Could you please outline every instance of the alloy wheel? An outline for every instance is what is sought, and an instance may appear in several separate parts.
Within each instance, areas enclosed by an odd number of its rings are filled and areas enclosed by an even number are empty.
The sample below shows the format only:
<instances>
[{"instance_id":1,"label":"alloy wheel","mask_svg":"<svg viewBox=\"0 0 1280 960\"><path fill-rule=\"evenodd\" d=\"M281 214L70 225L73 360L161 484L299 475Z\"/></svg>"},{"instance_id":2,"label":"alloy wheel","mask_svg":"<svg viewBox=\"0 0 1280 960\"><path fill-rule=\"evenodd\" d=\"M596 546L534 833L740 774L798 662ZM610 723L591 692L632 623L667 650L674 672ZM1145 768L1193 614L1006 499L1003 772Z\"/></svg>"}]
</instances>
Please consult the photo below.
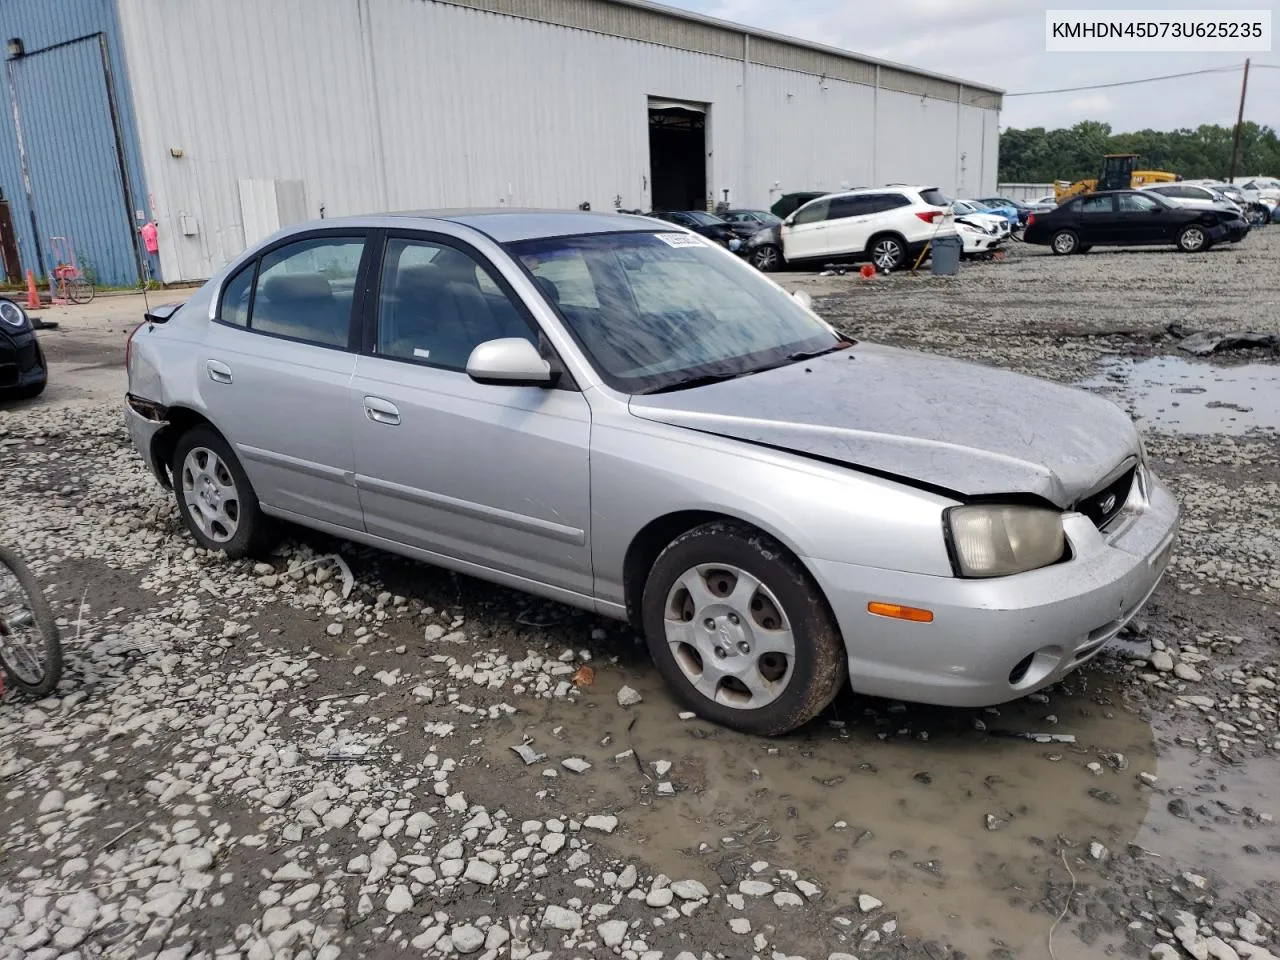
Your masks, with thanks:
<instances>
[{"instance_id":1,"label":"alloy wheel","mask_svg":"<svg viewBox=\"0 0 1280 960\"><path fill-rule=\"evenodd\" d=\"M231 471L215 452L205 447L194 447L184 459L181 474L182 494L192 520L204 535L214 542L225 543L235 536L240 521L240 496Z\"/></svg>"}]
</instances>

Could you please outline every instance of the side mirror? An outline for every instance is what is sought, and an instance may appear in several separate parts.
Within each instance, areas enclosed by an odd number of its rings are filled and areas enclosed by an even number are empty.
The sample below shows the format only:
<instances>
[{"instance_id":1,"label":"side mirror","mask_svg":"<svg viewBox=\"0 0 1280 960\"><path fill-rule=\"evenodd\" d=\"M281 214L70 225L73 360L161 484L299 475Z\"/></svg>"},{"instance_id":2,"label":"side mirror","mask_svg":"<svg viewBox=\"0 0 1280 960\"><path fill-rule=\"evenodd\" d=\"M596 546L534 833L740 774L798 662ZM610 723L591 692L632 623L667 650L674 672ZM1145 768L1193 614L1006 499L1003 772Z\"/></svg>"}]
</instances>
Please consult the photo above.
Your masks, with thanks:
<instances>
[{"instance_id":1,"label":"side mirror","mask_svg":"<svg viewBox=\"0 0 1280 960\"><path fill-rule=\"evenodd\" d=\"M525 338L502 338L487 341L476 346L470 355L466 369L469 376L478 383L496 385L519 386L551 386L555 379L549 362L540 355L538 349Z\"/></svg>"}]
</instances>

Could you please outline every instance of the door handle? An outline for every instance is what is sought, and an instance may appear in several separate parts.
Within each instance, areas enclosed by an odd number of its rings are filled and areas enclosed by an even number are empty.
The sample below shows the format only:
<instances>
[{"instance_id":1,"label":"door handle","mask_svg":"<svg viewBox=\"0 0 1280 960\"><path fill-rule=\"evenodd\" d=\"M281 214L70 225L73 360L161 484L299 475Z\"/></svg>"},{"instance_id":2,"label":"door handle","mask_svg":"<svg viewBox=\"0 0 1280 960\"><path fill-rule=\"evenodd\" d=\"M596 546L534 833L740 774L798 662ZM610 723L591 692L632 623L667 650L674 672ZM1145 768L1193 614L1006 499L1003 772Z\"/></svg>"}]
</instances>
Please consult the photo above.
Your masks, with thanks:
<instances>
[{"instance_id":1,"label":"door handle","mask_svg":"<svg viewBox=\"0 0 1280 960\"><path fill-rule=\"evenodd\" d=\"M364 401L364 407L366 415L370 421L390 425L399 425L401 421L399 410L393 403L380 398L365 396Z\"/></svg>"},{"instance_id":2,"label":"door handle","mask_svg":"<svg viewBox=\"0 0 1280 960\"><path fill-rule=\"evenodd\" d=\"M211 359L206 362L206 368L209 378L215 382L229 384L233 383L233 375L230 367L221 361Z\"/></svg>"}]
</instances>

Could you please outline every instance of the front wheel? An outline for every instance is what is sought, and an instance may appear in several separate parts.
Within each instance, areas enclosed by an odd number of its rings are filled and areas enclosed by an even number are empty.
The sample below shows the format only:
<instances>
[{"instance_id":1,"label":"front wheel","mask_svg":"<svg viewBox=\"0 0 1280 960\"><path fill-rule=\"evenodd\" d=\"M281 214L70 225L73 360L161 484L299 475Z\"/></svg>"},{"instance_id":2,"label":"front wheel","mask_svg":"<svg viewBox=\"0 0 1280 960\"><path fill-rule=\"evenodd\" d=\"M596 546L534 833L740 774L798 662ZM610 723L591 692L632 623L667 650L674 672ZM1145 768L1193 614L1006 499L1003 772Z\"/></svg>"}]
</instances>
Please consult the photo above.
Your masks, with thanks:
<instances>
[{"instance_id":1,"label":"front wheel","mask_svg":"<svg viewBox=\"0 0 1280 960\"><path fill-rule=\"evenodd\" d=\"M17 689L30 696L43 697L52 692L61 678L62 668L62 653L59 632L52 612L35 579L23 561L7 549L0 548L0 669Z\"/></svg>"},{"instance_id":2,"label":"front wheel","mask_svg":"<svg viewBox=\"0 0 1280 960\"><path fill-rule=\"evenodd\" d=\"M271 532L270 521L261 511L257 497L242 467L226 441L210 427L198 426L183 434L176 444L172 464L173 485L179 511L189 531L201 547L208 550L220 550L233 560L259 553L266 547Z\"/></svg>"},{"instance_id":3,"label":"front wheel","mask_svg":"<svg viewBox=\"0 0 1280 960\"><path fill-rule=\"evenodd\" d=\"M751 264L762 272L773 272L781 267L783 259L781 250L773 244L764 244L750 252L748 256Z\"/></svg>"},{"instance_id":4,"label":"front wheel","mask_svg":"<svg viewBox=\"0 0 1280 960\"><path fill-rule=\"evenodd\" d=\"M776 540L746 526L727 521L704 524L679 536L660 554L647 578L642 601L643 625L651 655L668 685L691 709L710 720L747 733L769 736L781 735L809 721L829 705L845 682L848 668L839 631L822 594L798 562Z\"/></svg>"},{"instance_id":5,"label":"front wheel","mask_svg":"<svg viewBox=\"0 0 1280 960\"><path fill-rule=\"evenodd\" d=\"M1208 247L1208 236L1203 227L1196 224L1190 224L1181 229L1177 237L1177 245L1181 251L1188 253L1200 252Z\"/></svg>"},{"instance_id":6,"label":"front wheel","mask_svg":"<svg viewBox=\"0 0 1280 960\"><path fill-rule=\"evenodd\" d=\"M1054 234L1051 241L1051 247L1054 255L1070 255L1077 252L1080 245L1079 238L1075 232L1068 230L1061 230Z\"/></svg>"}]
</instances>

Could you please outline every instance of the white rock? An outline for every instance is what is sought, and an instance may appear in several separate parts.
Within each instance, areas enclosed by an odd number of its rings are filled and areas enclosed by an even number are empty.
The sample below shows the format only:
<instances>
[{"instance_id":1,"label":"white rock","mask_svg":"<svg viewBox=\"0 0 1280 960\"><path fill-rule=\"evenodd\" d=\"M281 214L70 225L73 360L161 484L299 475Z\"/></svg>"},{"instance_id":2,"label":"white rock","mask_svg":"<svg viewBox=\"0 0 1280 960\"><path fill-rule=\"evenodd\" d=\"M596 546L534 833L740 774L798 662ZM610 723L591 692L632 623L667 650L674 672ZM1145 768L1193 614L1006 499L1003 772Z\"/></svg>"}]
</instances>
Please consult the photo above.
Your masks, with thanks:
<instances>
[{"instance_id":1,"label":"white rock","mask_svg":"<svg viewBox=\"0 0 1280 960\"><path fill-rule=\"evenodd\" d=\"M654 908L663 908L669 906L674 898L674 894L670 888L658 888L650 890L645 899L647 905Z\"/></svg>"},{"instance_id":2,"label":"white rock","mask_svg":"<svg viewBox=\"0 0 1280 960\"><path fill-rule=\"evenodd\" d=\"M620 946L626 938L628 923L624 920L612 920L601 924L597 928L597 932L606 948L614 948Z\"/></svg>"},{"instance_id":3,"label":"white rock","mask_svg":"<svg viewBox=\"0 0 1280 960\"><path fill-rule=\"evenodd\" d=\"M594 830L610 834L615 830L618 825L618 817L609 815L593 815L587 817L583 824L586 829Z\"/></svg>"},{"instance_id":4,"label":"white rock","mask_svg":"<svg viewBox=\"0 0 1280 960\"><path fill-rule=\"evenodd\" d=\"M774 888L772 884L764 881L754 880L744 880L739 883L738 891L744 895L756 897L764 896L773 892Z\"/></svg>"},{"instance_id":5,"label":"white rock","mask_svg":"<svg viewBox=\"0 0 1280 960\"><path fill-rule=\"evenodd\" d=\"M742 917L734 917L729 920L729 927L734 934L743 935L750 933L751 929L751 925L749 919Z\"/></svg>"},{"instance_id":6,"label":"white rock","mask_svg":"<svg viewBox=\"0 0 1280 960\"><path fill-rule=\"evenodd\" d=\"M674 895L683 900L690 901L708 898L710 894L708 888L699 881L692 879L688 879L673 882L670 887Z\"/></svg>"},{"instance_id":7,"label":"white rock","mask_svg":"<svg viewBox=\"0 0 1280 960\"><path fill-rule=\"evenodd\" d=\"M50 790L42 799L37 810L39 814L45 814L60 811L64 808L66 799L63 791L59 790Z\"/></svg>"},{"instance_id":8,"label":"white rock","mask_svg":"<svg viewBox=\"0 0 1280 960\"><path fill-rule=\"evenodd\" d=\"M582 925L581 916L577 913L556 905L548 905L545 910L542 921L543 926L564 931L578 930Z\"/></svg>"},{"instance_id":9,"label":"white rock","mask_svg":"<svg viewBox=\"0 0 1280 960\"><path fill-rule=\"evenodd\" d=\"M624 685L617 693L617 701L620 706L627 707L637 705L643 701L642 696L635 690L629 686Z\"/></svg>"},{"instance_id":10,"label":"white rock","mask_svg":"<svg viewBox=\"0 0 1280 960\"><path fill-rule=\"evenodd\" d=\"M658 778L663 778L672 767L672 762L665 760L652 761L651 765L654 769Z\"/></svg>"},{"instance_id":11,"label":"white rock","mask_svg":"<svg viewBox=\"0 0 1280 960\"><path fill-rule=\"evenodd\" d=\"M797 880L793 883L799 891L808 899L813 899L817 897L821 894L821 889L816 885L811 882L804 880Z\"/></svg>"},{"instance_id":12,"label":"white rock","mask_svg":"<svg viewBox=\"0 0 1280 960\"><path fill-rule=\"evenodd\" d=\"M591 768L591 764L583 758L575 757L569 757L561 761L561 765L572 772L579 774L584 773Z\"/></svg>"},{"instance_id":13,"label":"white rock","mask_svg":"<svg viewBox=\"0 0 1280 960\"><path fill-rule=\"evenodd\" d=\"M858 904L860 909L864 914L875 910L883 906L883 902L877 898L868 894L861 894L858 898Z\"/></svg>"},{"instance_id":14,"label":"white rock","mask_svg":"<svg viewBox=\"0 0 1280 960\"><path fill-rule=\"evenodd\" d=\"M1174 662L1171 656L1167 651L1161 650L1157 650L1152 655L1150 659L1151 664L1157 671L1165 673L1173 671L1174 667Z\"/></svg>"},{"instance_id":15,"label":"white rock","mask_svg":"<svg viewBox=\"0 0 1280 960\"><path fill-rule=\"evenodd\" d=\"M803 899L797 894L786 891L779 891L773 895L773 900L776 905L781 908L786 907L799 906L803 904Z\"/></svg>"},{"instance_id":16,"label":"white rock","mask_svg":"<svg viewBox=\"0 0 1280 960\"><path fill-rule=\"evenodd\" d=\"M629 864L619 873L616 886L623 891L628 891L635 887L638 880L637 870L634 865Z\"/></svg>"},{"instance_id":17,"label":"white rock","mask_svg":"<svg viewBox=\"0 0 1280 960\"><path fill-rule=\"evenodd\" d=\"M395 886L385 902L385 907L388 912L394 914L400 914L412 909L414 902L413 898L407 886L400 884Z\"/></svg>"},{"instance_id":18,"label":"white rock","mask_svg":"<svg viewBox=\"0 0 1280 960\"><path fill-rule=\"evenodd\" d=\"M450 939L456 951L463 954L470 954L478 950L484 945L485 939L484 934L474 926L467 924L461 924L450 928Z\"/></svg>"},{"instance_id":19,"label":"white rock","mask_svg":"<svg viewBox=\"0 0 1280 960\"><path fill-rule=\"evenodd\" d=\"M1174 675L1183 680L1191 682L1199 682L1203 679L1201 674L1193 666L1179 661L1173 668Z\"/></svg>"},{"instance_id":20,"label":"white rock","mask_svg":"<svg viewBox=\"0 0 1280 960\"><path fill-rule=\"evenodd\" d=\"M553 855L559 852L566 844L566 838L563 834L557 833L549 833L544 835L540 844L541 849L549 855Z\"/></svg>"},{"instance_id":21,"label":"white rock","mask_svg":"<svg viewBox=\"0 0 1280 960\"><path fill-rule=\"evenodd\" d=\"M463 877L467 880L488 886L496 880L498 872L497 868L493 865L480 860L471 860L468 864Z\"/></svg>"}]
</instances>

